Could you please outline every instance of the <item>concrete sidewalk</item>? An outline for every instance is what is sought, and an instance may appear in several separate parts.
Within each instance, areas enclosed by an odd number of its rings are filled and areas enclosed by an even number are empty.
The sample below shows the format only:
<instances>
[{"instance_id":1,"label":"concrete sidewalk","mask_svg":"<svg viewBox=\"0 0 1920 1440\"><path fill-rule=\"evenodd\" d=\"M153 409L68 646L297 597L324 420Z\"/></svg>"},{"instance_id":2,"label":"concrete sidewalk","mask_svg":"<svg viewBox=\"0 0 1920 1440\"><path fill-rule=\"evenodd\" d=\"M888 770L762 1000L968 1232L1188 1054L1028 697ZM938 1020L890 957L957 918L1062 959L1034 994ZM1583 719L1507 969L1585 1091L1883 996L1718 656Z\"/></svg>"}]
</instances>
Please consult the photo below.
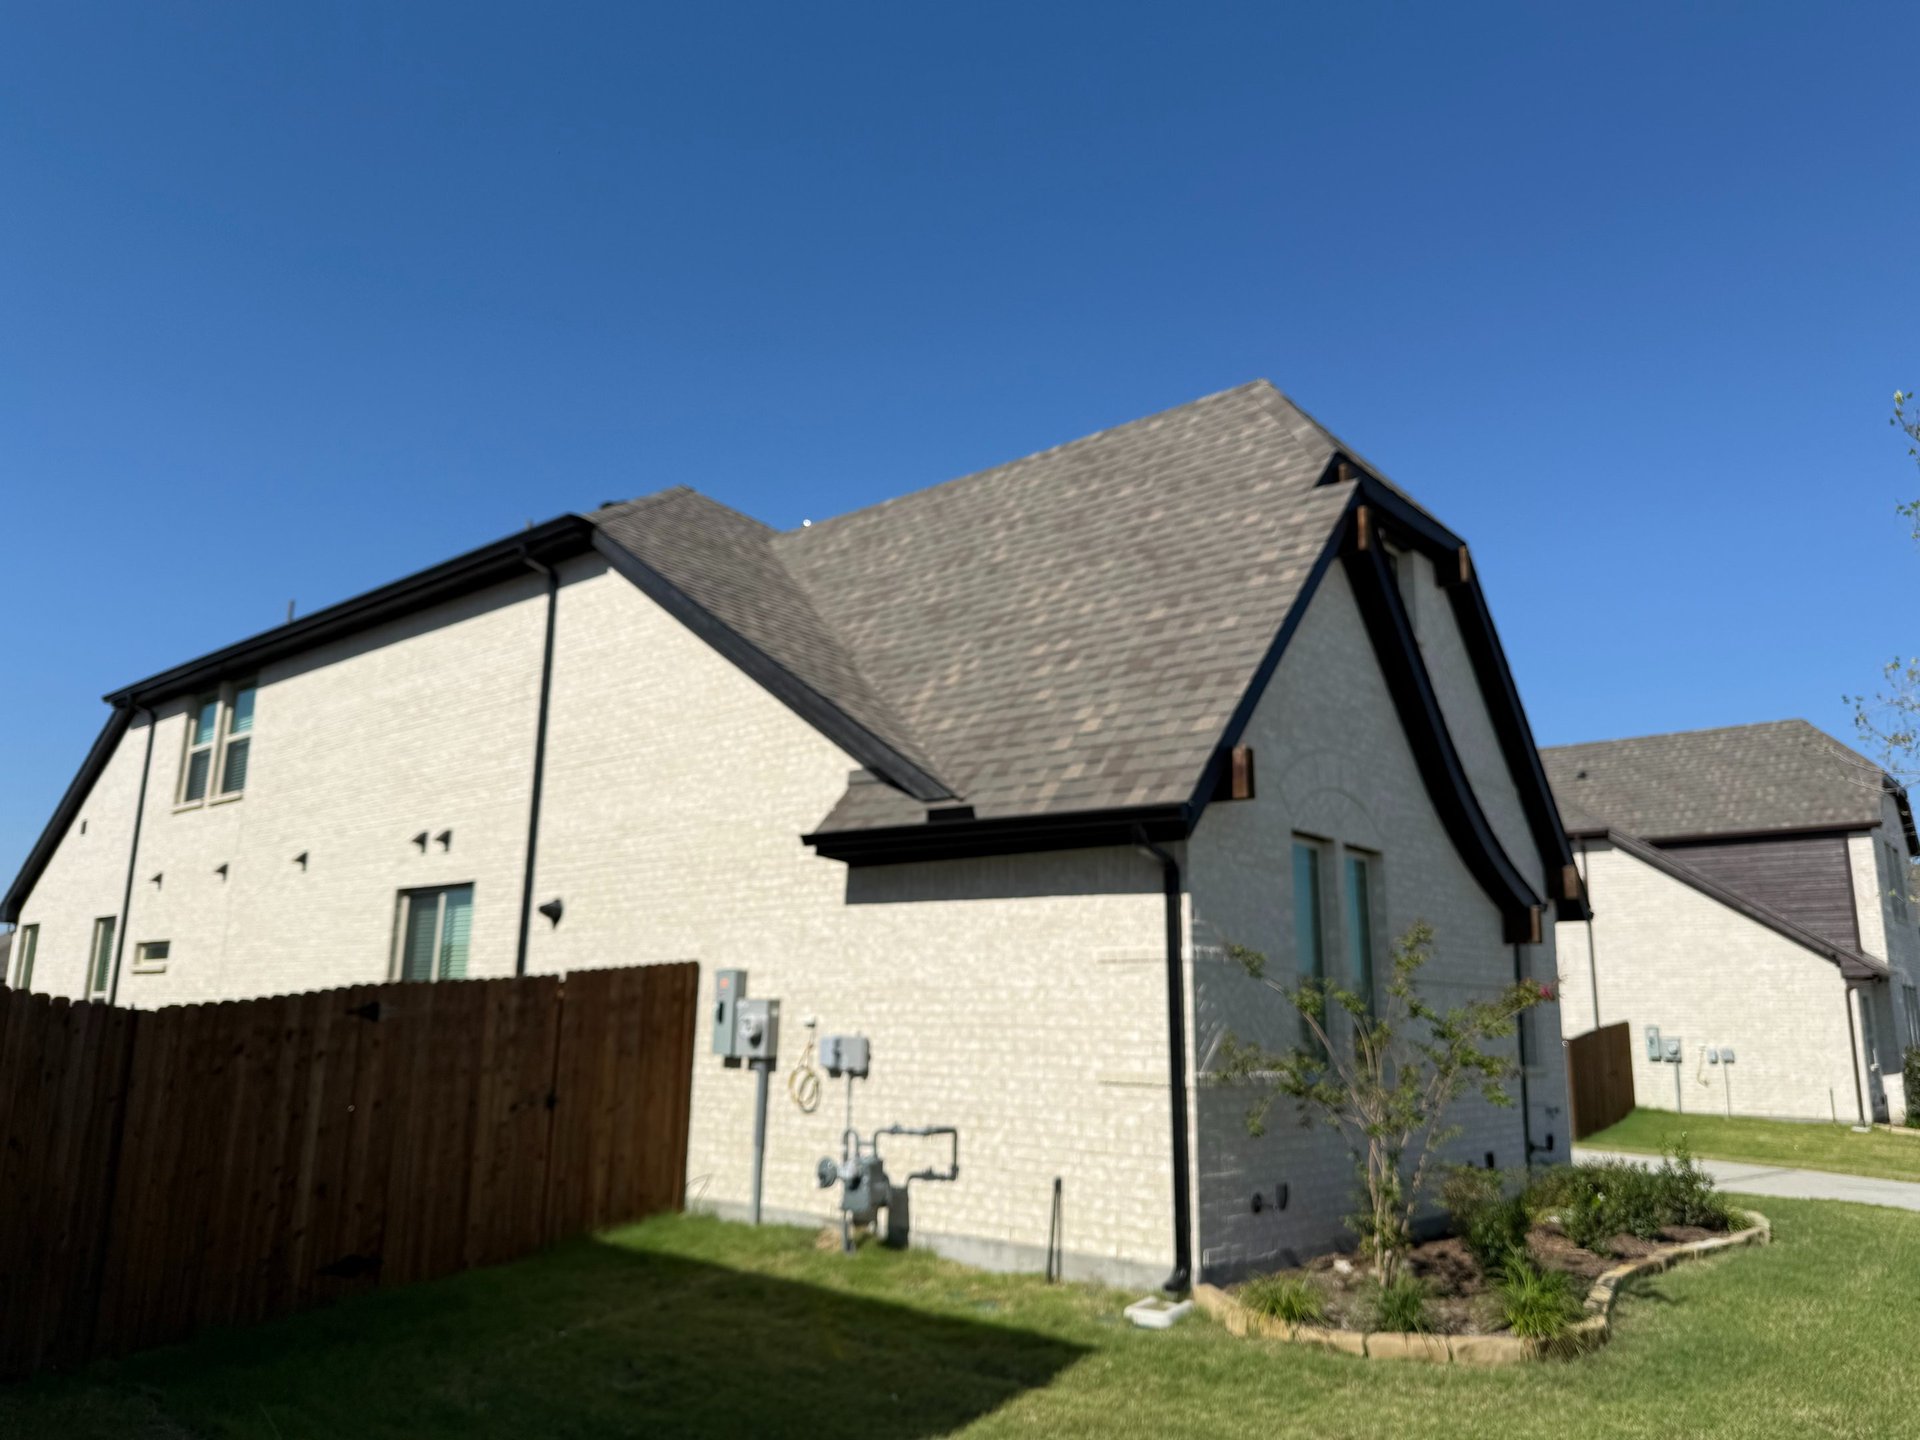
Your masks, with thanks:
<instances>
[{"instance_id":1,"label":"concrete sidewalk","mask_svg":"<svg viewBox=\"0 0 1920 1440\"><path fill-rule=\"evenodd\" d=\"M1806 1199L1835 1200L1920 1211L1920 1183L1901 1182L1846 1174L1710 1159L1697 1159L1696 1163L1710 1175L1720 1189L1754 1195ZM1648 1166L1658 1165L1660 1156L1599 1150L1575 1145L1572 1157L1577 1161L1622 1160Z\"/></svg>"}]
</instances>

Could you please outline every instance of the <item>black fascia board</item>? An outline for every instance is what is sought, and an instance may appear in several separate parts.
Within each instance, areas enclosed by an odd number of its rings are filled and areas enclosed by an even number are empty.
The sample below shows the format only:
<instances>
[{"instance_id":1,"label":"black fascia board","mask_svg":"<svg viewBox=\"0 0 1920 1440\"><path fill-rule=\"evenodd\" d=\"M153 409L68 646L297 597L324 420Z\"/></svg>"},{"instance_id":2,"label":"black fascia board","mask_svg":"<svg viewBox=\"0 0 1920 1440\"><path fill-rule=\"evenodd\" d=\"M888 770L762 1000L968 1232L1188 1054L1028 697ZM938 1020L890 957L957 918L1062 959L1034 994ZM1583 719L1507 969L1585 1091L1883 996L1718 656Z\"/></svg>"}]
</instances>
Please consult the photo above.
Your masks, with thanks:
<instances>
[{"instance_id":1,"label":"black fascia board","mask_svg":"<svg viewBox=\"0 0 1920 1440\"><path fill-rule=\"evenodd\" d=\"M1550 881L1573 864L1571 848L1507 659L1476 572L1442 581L1455 618L1535 842ZM1395 540L1407 540L1436 563L1457 568L1466 542L1418 506L1355 463L1357 496L1391 522L1387 527ZM1585 896L1556 894L1556 917L1572 921L1588 917Z\"/></svg>"},{"instance_id":2,"label":"black fascia board","mask_svg":"<svg viewBox=\"0 0 1920 1440\"><path fill-rule=\"evenodd\" d=\"M1482 590L1475 578L1445 587L1456 622L1488 708L1497 739L1514 775L1521 804L1536 846L1551 876L1564 875L1574 858L1522 704ZM1581 896L1560 894L1555 892L1559 919L1585 919L1585 900Z\"/></svg>"},{"instance_id":3,"label":"black fascia board","mask_svg":"<svg viewBox=\"0 0 1920 1440\"><path fill-rule=\"evenodd\" d=\"M710 646L867 769L922 803L958 799L952 789L874 734L834 702L814 689L617 541L596 529L591 543L610 566Z\"/></svg>"},{"instance_id":4,"label":"black fascia board","mask_svg":"<svg viewBox=\"0 0 1920 1440\"><path fill-rule=\"evenodd\" d=\"M234 676L275 660L527 573L526 559L548 564L588 551L596 529L585 517L569 514L251 637L130 685L103 698L111 705L154 704Z\"/></svg>"},{"instance_id":5,"label":"black fascia board","mask_svg":"<svg viewBox=\"0 0 1920 1440\"><path fill-rule=\"evenodd\" d=\"M1889 974L1887 965L1857 950L1839 945L1728 887L1678 858L1674 853L1630 833L1610 827L1602 833L1606 843L1792 941L1836 965L1850 980L1885 980Z\"/></svg>"},{"instance_id":6,"label":"black fascia board","mask_svg":"<svg viewBox=\"0 0 1920 1440\"><path fill-rule=\"evenodd\" d=\"M1184 841L1192 832L1195 816L1185 803L1008 816L841 831L816 831L800 838L822 856L854 867L1108 846L1134 846L1142 833L1153 842Z\"/></svg>"},{"instance_id":7,"label":"black fascia board","mask_svg":"<svg viewBox=\"0 0 1920 1440\"><path fill-rule=\"evenodd\" d=\"M1188 803L1196 821L1216 792L1225 766L1229 763L1232 748L1239 744L1277 668L1329 569L1338 557L1357 502L1356 495L1342 511L1246 689L1231 715Z\"/></svg>"},{"instance_id":8,"label":"black fascia board","mask_svg":"<svg viewBox=\"0 0 1920 1440\"><path fill-rule=\"evenodd\" d=\"M118 705L112 711L9 888L0 904L0 923L16 924L27 898L63 838L71 828L93 786L132 723L133 705Z\"/></svg>"},{"instance_id":9,"label":"black fascia board","mask_svg":"<svg viewBox=\"0 0 1920 1440\"><path fill-rule=\"evenodd\" d=\"M114 709L0 905L0 923L13 923L131 722L132 712L257 669L261 665L528 573L528 558L548 565L590 550L596 527L582 516L567 514L525 531L156 674L103 697Z\"/></svg>"},{"instance_id":10,"label":"black fascia board","mask_svg":"<svg viewBox=\"0 0 1920 1440\"><path fill-rule=\"evenodd\" d=\"M1506 854L1481 807L1446 724L1441 707L1377 535L1362 548L1357 517L1347 528L1353 539L1342 555L1356 600L1429 796L1459 854L1481 887L1502 913L1510 940L1528 932L1539 899Z\"/></svg>"}]
</instances>

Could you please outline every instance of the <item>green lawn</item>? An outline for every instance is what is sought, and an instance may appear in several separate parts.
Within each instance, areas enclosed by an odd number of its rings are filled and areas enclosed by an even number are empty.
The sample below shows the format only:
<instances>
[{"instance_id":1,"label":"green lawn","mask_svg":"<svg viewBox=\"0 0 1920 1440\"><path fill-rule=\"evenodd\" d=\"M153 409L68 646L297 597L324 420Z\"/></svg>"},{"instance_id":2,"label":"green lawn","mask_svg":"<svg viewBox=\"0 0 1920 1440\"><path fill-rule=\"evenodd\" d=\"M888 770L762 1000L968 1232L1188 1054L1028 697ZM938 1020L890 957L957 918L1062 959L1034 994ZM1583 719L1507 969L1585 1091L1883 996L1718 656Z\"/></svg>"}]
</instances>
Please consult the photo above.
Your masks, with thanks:
<instances>
[{"instance_id":1,"label":"green lawn","mask_svg":"<svg viewBox=\"0 0 1920 1440\"><path fill-rule=\"evenodd\" d=\"M1684 1135L1697 1156L1798 1168L1823 1170L1920 1183L1920 1136L1876 1129L1863 1135L1844 1125L1787 1122L1681 1114L1639 1108L1623 1121L1578 1143L1588 1147L1654 1153L1673 1145Z\"/></svg>"},{"instance_id":2,"label":"green lawn","mask_svg":"<svg viewBox=\"0 0 1920 1440\"><path fill-rule=\"evenodd\" d=\"M809 1232L668 1217L504 1267L363 1298L247 1332L234 1332L0 1392L0 1435L180 1437L409 1437L820 1436L838 1431L868 1436L1305 1437L1565 1437L1570 1434L1659 1437L1887 1436L1908 1422L1913 1388L1895 1343L1920 1325L1920 1215L1845 1205L1768 1200L1778 1243L1688 1265L1642 1283L1622 1301L1614 1344L1585 1360L1507 1370L1391 1366L1232 1337L1197 1316L1166 1333L1134 1331L1120 1320L1121 1293L975 1273L919 1253L820 1253Z\"/></svg>"}]
</instances>

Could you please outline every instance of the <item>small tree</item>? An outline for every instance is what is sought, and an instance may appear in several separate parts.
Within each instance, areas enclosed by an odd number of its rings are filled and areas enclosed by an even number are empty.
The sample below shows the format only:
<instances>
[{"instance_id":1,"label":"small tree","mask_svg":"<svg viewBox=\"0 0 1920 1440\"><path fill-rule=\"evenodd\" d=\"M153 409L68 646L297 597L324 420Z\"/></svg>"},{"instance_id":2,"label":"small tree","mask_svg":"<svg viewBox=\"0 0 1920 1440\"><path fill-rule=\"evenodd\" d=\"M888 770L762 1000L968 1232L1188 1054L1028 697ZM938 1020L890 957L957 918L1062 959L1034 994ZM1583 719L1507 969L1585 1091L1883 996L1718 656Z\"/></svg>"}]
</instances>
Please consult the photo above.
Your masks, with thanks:
<instances>
[{"instance_id":1,"label":"small tree","mask_svg":"<svg viewBox=\"0 0 1920 1440\"><path fill-rule=\"evenodd\" d=\"M1879 689L1872 695L1844 695L1843 702L1852 706L1855 729L1864 747L1903 785L1920 781L1920 658L1896 656L1882 666ZM1901 434L1909 458L1920 464L1920 413L1914 393L1895 390L1890 424ZM1920 498L1898 506L1896 511L1908 523L1912 539L1920 545ZM1878 773L1863 777L1863 783L1877 790L1881 784Z\"/></svg>"},{"instance_id":2,"label":"small tree","mask_svg":"<svg viewBox=\"0 0 1920 1440\"><path fill-rule=\"evenodd\" d=\"M1383 1286L1398 1278L1432 1155L1460 1132L1444 1118L1454 1102L1471 1089L1498 1107L1512 1103L1502 1083L1517 1071L1513 1059L1487 1048L1493 1040L1512 1034L1519 1015L1550 993L1538 985L1514 984L1490 1000L1473 1000L1442 1010L1423 1000L1414 983L1430 956L1434 932L1423 920L1394 942L1383 1007L1377 1014L1369 999L1328 981L1309 978L1290 990L1266 976L1266 957L1245 947L1229 946L1231 955L1254 976L1288 999L1308 1031L1305 1043L1277 1053L1226 1035L1221 1048L1220 1075L1261 1088L1246 1117L1250 1133L1261 1135L1274 1105L1283 1098L1296 1101L1303 1126L1321 1120L1342 1135L1356 1164L1363 1208L1349 1221ZM1345 1014L1345 1025L1331 1022L1334 1013Z\"/></svg>"}]
</instances>

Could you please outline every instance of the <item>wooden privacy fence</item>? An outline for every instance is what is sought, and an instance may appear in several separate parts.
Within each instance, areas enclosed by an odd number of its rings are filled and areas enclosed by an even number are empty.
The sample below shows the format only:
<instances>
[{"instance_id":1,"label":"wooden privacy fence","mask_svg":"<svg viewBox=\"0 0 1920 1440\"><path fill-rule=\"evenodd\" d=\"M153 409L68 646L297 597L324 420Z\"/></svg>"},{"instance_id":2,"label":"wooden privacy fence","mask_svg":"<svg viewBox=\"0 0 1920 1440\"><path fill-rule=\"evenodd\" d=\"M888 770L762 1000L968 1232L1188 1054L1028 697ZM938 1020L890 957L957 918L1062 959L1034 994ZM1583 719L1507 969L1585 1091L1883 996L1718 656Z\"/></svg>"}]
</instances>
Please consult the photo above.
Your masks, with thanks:
<instances>
[{"instance_id":1,"label":"wooden privacy fence","mask_svg":"<svg viewBox=\"0 0 1920 1440\"><path fill-rule=\"evenodd\" d=\"M1621 1022L1587 1032L1568 1040L1565 1045L1572 1120L1572 1139L1577 1142L1625 1118L1636 1106L1632 1066L1630 1025Z\"/></svg>"},{"instance_id":2,"label":"wooden privacy fence","mask_svg":"<svg viewBox=\"0 0 1920 1440\"><path fill-rule=\"evenodd\" d=\"M697 966L677 964L515 979L385 984L247 1001L135 1011L0 990L0 1372L10 1377L175 1340L204 1325L255 1322L377 1286L403 1284L521 1255L573 1234L680 1205L684 1188Z\"/></svg>"}]
</instances>

